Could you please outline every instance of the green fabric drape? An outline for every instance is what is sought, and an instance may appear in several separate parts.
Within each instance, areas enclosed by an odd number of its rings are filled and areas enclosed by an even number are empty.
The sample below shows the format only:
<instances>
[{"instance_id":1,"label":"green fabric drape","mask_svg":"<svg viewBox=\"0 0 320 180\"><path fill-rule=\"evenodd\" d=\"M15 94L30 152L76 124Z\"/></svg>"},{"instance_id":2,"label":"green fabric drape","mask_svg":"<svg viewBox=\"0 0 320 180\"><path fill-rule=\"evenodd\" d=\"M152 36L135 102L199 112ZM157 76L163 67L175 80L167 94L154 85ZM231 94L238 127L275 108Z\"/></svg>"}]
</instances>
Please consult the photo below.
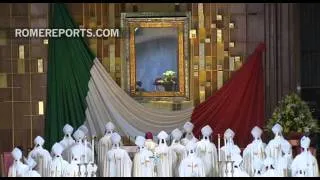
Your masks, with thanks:
<instances>
[{"instance_id":1,"label":"green fabric drape","mask_svg":"<svg viewBox=\"0 0 320 180\"><path fill-rule=\"evenodd\" d=\"M49 39L48 56L47 90L47 101L45 117L45 134L46 146L49 150L52 145L63 137L63 131L62 133L63 126L67 123L76 128L83 124L85 120L86 101L85 100L88 90L88 82L90 79L90 70L93 64L93 60L95 56L91 52L82 37L74 37L70 38L64 37ZM52 29L73 29L78 28L73 21L65 5L60 3L50 4L50 23L49 27Z\"/></svg>"}]
</instances>

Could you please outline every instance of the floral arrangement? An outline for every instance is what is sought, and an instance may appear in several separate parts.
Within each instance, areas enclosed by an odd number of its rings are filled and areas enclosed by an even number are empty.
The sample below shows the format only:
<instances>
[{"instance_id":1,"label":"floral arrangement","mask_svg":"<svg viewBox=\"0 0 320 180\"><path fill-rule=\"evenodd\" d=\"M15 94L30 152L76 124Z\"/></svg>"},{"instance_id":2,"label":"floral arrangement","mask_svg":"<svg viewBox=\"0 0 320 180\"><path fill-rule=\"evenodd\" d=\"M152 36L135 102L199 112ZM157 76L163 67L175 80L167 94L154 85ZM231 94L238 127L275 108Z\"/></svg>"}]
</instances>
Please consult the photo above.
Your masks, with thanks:
<instances>
[{"instance_id":1,"label":"floral arrangement","mask_svg":"<svg viewBox=\"0 0 320 180\"><path fill-rule=\"evenodd\" d=\"M319 132L319 127L317 123L317 120L313 119L312 114L307 104L303 101L301 99L298 95L293 93L293 94L288 95L282 100L279 103L272 115L272 116L267 123L266 128L267 131L272 132L272 128L274 124L278 123L283 127L283 131L284 135L289 135L293 133L314 133Z\"/></svg>"},{"instance_id":2,"label":"floral arrangement","mask_svg":"<svg viewBox=\"0 0 320 180\"><path fill-rule=\"evenodd\" d=\"M154 84L156 85L160 85L175 84L177 83L176 73L174 71L168 70L162 74L162 77L158 78L156 78Z\"/></svg>"}]
</instances>

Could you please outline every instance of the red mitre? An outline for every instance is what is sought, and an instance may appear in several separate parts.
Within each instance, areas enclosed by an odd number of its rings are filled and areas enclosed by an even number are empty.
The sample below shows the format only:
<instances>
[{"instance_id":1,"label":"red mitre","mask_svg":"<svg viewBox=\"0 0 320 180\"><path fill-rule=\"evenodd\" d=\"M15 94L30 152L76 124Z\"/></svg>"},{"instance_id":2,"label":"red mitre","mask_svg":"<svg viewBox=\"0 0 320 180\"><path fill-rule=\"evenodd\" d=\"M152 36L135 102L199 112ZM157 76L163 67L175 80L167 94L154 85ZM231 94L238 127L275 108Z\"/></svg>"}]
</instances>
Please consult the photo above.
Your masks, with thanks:
<instances>
[{"instance_id":1,"label":"red mitre","mask_svg":"<svg viewBox=\"0 0 320 180\"><path fill-rule=\"evenodd\" d=\"M147 132L145 135L145 138L148 139L153 139L153 134L151 132Z\"/></svg>"}]
</instances>

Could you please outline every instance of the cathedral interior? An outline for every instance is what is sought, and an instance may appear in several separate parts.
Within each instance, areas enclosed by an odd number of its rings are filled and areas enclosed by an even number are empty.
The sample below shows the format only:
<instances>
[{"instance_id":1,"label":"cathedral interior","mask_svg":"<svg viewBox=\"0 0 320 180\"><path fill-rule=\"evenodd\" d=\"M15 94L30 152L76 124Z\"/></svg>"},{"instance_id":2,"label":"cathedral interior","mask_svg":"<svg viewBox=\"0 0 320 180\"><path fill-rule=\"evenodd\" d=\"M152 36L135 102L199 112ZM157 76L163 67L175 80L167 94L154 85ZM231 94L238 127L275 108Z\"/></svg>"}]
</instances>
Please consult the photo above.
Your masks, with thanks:
<instances>
[{"instance_id":1,"label":"cathedral interior","mask_svg":"<svg viewBox=\"0 0 320 180\"><path fill-rule=\"evenodd\" d=\"M108 38L94 38L86 39L89 46L118 85L132 96L135 100L148 107L173 111L183 110L201 103L220 89L245 62L247 58L261 41L266 44L266 50L263 56L265 111L265 119L269 119L277 103L287 94L293 92L297 92L313 111L313 118L320 120L320 114L320 39L319 4L278 3L147 3L65 3L75 22L81 26L89 28L117 28L121 29L126 26L125 17L139 15L151 16L174 15L182 15L186 17L184 26L179 26L180 30L170 28L166 28L160 31L155 30L135 29L136 56L135 63L135 77L128 73L131 66L125 63L124 59L129 57L130 42L124 41L126 30L120 37ZM50 12L48 3L2 3L0 9L0 153L9 152L16 146L20 146L26 151L32 148L34 138L38 135L44 135L47 94L48 39L34 38L13 38L12 28L48 28ZM177 80L179 86L176 94L154 91L157 75L163 73L167 68L178 73ZM167 37L153 44L149 41L156 36ZM181 69L184 61L180 56L190 59L188 65ZM177 46L183 46L185 51L179 51L176 58ZM157 64L157 58L163 58L162 54L166 54L164 60ZM188 44L181 44L180 39L186 39ZM317 139L316 148L320 145ZM158 48L159 43L162 48Z\"/></svg>"}]
</instances>

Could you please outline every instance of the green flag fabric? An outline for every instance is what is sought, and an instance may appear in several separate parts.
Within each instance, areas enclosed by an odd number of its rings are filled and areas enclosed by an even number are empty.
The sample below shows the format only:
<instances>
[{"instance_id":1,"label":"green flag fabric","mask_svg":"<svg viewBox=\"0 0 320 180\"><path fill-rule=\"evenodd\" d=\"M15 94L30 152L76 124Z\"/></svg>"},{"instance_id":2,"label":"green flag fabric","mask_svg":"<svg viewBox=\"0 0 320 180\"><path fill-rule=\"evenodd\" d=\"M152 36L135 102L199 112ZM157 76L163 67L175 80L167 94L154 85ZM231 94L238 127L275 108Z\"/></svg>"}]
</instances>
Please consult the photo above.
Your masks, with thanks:
<instances>
[{"instance_id":1,"label":"green flag fabric","mask_svg":"<svg viewBox=\"0 0 320 180\"><path fill-rule=\"evenodd\" d=\"M63 126L67 123L76 128L83 124L85 120L85 115L86 103L85 99L88 91L88 82L90 78L90 70L95 56L91 52L82 37L63 37L59 38L49 38L48 55L47 93L47 101L45 117L45 131L46 147L51 148L52 144L63 137L63 131L62 133ZM50 4L50 29L73 29L78 28L69 14L64 4L56 3Z\"/></svg>"}]
</instances>

